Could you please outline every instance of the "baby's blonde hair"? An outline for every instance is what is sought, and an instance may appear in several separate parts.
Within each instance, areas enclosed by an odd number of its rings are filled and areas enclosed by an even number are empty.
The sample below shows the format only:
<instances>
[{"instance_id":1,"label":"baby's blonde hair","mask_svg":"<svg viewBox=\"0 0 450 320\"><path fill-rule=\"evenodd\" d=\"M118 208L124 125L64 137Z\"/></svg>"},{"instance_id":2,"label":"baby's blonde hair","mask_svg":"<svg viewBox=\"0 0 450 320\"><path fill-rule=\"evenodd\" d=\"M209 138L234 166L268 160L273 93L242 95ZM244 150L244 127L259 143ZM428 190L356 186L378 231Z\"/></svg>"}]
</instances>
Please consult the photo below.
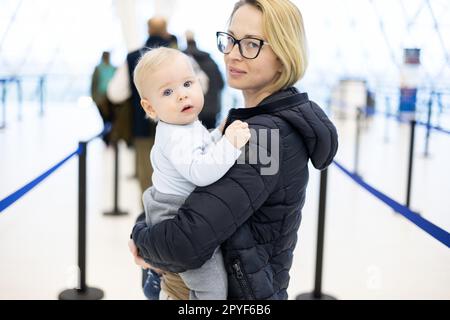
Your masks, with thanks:
<instances>
[{"instance_id":1,"label":"baby's blonde hair","mask_svg":"<svg viewBox=\"0 0 450 320\"><path fill-rule=\"evenodd\" d=\"M145 98L144 88L145 88L147 83L151 80L152 73L155 71L163 64L170 61L177 55L181 55L185 56L185 54L178 50L170 48L164 47L157 47L159 48L154 48L148 51L140 57L133 74L133 80L141 99Z\"/></svg>"}]
</instances>

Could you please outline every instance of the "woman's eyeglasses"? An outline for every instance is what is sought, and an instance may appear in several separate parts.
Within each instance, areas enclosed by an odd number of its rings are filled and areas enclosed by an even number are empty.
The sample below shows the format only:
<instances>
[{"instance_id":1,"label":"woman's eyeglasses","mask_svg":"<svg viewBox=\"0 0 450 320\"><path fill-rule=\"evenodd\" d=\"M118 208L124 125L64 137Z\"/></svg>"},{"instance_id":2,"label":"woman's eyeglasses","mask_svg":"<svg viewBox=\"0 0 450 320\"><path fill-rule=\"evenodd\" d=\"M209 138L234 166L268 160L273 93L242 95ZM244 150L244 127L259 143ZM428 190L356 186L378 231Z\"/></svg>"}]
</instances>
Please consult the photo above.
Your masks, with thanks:
<instances>
[{"instance_id":1,"label":"woman's eyeglasses","mask_svg":"<svg viewBox=\"0 0 450 320\"><path fill-rule=\"evenodd\" d=\"M243 38L238 40L231 35L225 32L216 32L217 44L219 51L225 54L229 54L233 49L234 45L238 44L239 51L241 55L245 58L250 59L255 59L259 54L264 44L270 44L261 39L250 37Z\"/></svg>"}]
</instances>

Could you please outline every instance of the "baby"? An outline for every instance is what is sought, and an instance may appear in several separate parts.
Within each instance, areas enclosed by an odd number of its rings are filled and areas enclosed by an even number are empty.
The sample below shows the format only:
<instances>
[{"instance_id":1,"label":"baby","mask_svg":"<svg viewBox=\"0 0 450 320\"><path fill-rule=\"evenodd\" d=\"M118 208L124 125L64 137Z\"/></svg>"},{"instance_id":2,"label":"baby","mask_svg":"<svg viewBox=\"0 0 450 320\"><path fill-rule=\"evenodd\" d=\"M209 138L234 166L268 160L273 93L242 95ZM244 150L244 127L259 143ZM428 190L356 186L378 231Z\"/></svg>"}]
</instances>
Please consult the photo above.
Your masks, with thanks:
<instances>
[{"instance_id":1,"label":"baby","mask_svg":"<svg viewBox=\"0 0 450 320\"><path fill-rule=\"evenodd\" d=\"M230 124L222 137L223 124L210 133L200 122L197 117L202 110L204 101L203 93L188 56L177 50L161 47L149 51L142 56L134 72L134 82L141 98L141 105L149 117L157 122L155 142L150 155L151 163L154 171L152 177L153 186L146 190L143 195L143 200L147 225L154 225L161 221L175 216L179 208L191 192L198 186L206 186L219 180L233 165L241 153L240 149L247 143L250 137L250 131L246 122L236 121ZM199 268L181 273L181 277L189 289L189 300L218 300L227 298L227 277L220 248L217 248L212 258Z\"/></svg>"}]
</instances>

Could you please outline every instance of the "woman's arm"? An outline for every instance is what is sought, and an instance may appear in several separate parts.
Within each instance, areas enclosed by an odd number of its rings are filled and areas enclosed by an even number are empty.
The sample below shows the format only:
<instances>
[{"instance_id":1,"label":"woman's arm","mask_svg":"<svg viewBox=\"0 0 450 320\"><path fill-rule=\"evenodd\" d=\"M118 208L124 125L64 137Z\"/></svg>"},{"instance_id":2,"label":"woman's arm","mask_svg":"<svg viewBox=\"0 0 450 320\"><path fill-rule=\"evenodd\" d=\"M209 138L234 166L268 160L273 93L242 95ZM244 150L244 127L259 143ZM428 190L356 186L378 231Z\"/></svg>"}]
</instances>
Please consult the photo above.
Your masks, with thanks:
<instances>
[{"instance_id":1,"label":"woman's arm","mask_svg":"<svg viewBox=\"0 0 450 320\"><path fill-rule=\"evenodd\" d=\"M179 210L175 218L163 221L149 229L144 222L136 224L132 233L132 237L139 250L139 254L148 262L155 267L174 272L179 272L200 267L207 260L211 257L215 249L235 232L266 200L276 185L279 175L279 171L271 175L262 175L260 169L265 166L258 161L249 164L249 152L263 152L270 155L270 143L267 149L258 150L262 145L256 145L257 139L252 135L249 145L245 149L246 161L242 165L240 160L228 172L223 178L209 186L196 188ZM280 162L278 152L270 156L278 158L273 160ZM251 155L250 160L255 159L255 155ZM258 130L256 125L251 128Z\"/></svg>"}]
</instances>

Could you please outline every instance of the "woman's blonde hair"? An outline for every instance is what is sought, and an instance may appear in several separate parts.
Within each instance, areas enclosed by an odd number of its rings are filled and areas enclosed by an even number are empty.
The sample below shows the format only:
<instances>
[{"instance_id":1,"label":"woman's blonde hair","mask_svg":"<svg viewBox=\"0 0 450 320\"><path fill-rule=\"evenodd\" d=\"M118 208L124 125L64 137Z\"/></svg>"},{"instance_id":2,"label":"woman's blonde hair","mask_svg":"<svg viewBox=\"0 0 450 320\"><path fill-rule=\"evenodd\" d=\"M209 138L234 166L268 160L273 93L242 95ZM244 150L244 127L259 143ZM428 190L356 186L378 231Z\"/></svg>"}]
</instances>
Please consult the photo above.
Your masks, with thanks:
<instances>
[{"instance_id":1,"label":"woman's blonde hair","mask_svg":"<svg viewBox=\"0 0 450 320\"><path fill-rule=\"evenodd\" d=\"M135 68L133 75L133 80L137 90L141 98L145 97L144 89L150 78L153 72L157 70L163 63L171 61L175 55L185 55L180 51L175 49L164 47L159 47L151 49L141 56Z\"/></svg>"},{"instance_id":2,"label":"woman's blonde hair","mask_svg":"<svg viewBox=\"0 0 450 320\"><path fill-rule=\"evenodd\" d=\"M302 16L300 11L293 3L288 0L241 0L236 3L230 18L230 23L237 9L247 4L254 6L262 12L263 24L263 33L275 54L278 58L283 66L283 70L279 76L269 88L270 91L275 92L293 85L302 78L306 70L308 64L307 45L305 31Z\"/></svg>"}]
</instances>

